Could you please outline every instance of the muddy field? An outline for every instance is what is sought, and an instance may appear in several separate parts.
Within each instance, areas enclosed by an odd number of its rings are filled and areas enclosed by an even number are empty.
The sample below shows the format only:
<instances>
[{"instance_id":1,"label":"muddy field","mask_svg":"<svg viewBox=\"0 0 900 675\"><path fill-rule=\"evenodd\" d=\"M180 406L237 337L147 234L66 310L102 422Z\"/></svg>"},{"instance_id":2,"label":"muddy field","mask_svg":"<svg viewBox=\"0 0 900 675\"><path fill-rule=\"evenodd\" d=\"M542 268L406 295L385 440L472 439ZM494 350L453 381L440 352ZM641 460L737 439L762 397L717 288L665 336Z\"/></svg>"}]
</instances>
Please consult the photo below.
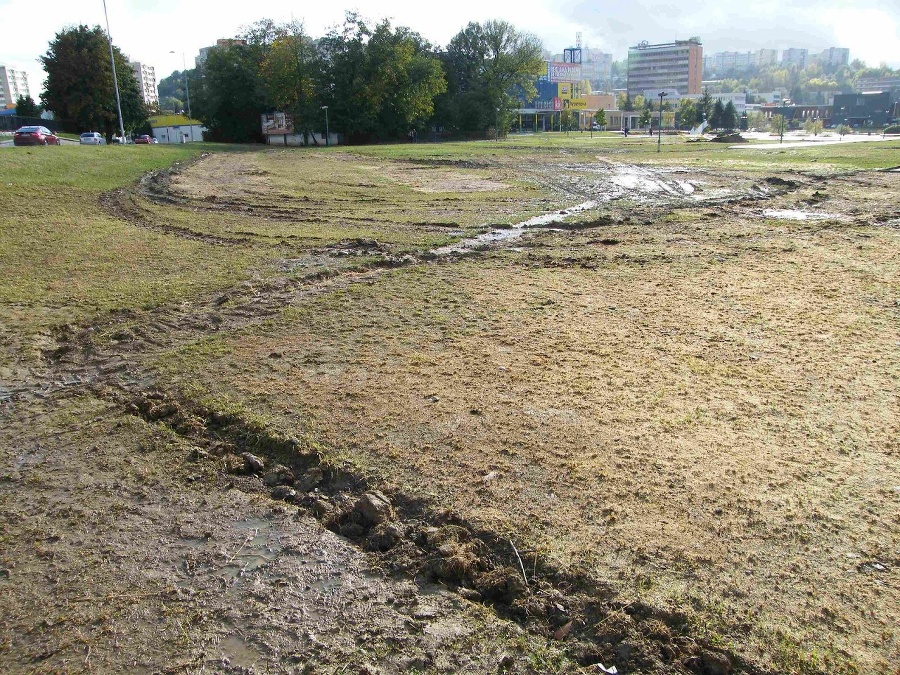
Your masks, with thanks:
<instances>
[{"instance_id":1,"label":"muddy field","mask_svg":"<svg viewBox=\"0 0 900 675\"><path fill-rule=\"evenodd\" d=\"M5 279L23 279L0 296L0 505L0 668L3 672L326 673L460 672L779 673L900 673L900 180L897 142L852 148L747 153L681 142L658 157L649 141L558 140L357 150L212 152L130 179L85 189L82 201L103 244L57 247L39 259L4 220ZM79 219L70 203L63 210L26 212L16 223L38 233ZM133 283L96 261L125 237Z\"/></svg>"}]
</instances>

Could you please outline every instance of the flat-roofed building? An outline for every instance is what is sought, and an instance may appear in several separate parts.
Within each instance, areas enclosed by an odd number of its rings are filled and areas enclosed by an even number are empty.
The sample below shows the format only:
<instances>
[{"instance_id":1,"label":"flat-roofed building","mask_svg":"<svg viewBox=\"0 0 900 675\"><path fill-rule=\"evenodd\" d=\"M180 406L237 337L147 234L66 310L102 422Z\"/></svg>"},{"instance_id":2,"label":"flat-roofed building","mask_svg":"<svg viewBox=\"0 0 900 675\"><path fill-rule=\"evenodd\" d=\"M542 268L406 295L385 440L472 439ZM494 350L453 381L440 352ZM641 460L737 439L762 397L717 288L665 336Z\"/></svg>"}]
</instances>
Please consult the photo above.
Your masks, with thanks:
<instances>
[{"instance_id":1,"label":"flat-roofed building","mask_svg":"<svg viewBox=\"0 0 900 675\"><path fill-rule=\"evenodd\" d=\"M702 46L699 38L654 45L643 42L628 50L627 90L630 97L649 89L676 89L680 92L691 94L700 94L703 70L703 61Z\"/></svg>"},{"instance_id":2,"label":"flat-roofed building","mask_svg":"<svg viewBox=\"0 0 900 675\"><path fill-rule=\"evenodd\" d=\"M849 49L833 47L822 51L818 58L822 66L831 67L835 67L849 64Z\"/></svg>"},{"instance_id":3,"label":"flat-roofed building","mask_svg":"<svg viewBox=\"0 0 900 675\"><path fill-rule=\"evenodd\" d=\"M135 76L144 103L149 106L157 106L159 103L159 99L154 67L136 61L129 63Z\"/></svg>"},{"instance_id":4,"label":"flat-roofed building","mask_svg":"<svg viewBox=\"0 0 900 675\"><path fill-rule=\"evenodd\" d=\"M0 65L0 109L11 108L15 107L17 99L22 96L28 98L31 96L26 73L24 70L15 69L4 65Z\"/></svg>"},{"instance_id":5,"label":"flat-roofed building","mask_svg":"<svg viewBox=\"0 0 900 675\"><path fill-rule=\"evenodd\" d=\"M808 49L794 48L790 48L782 51L781 65L792 66L796 66L803 68L807 65L808 55Z\"/></svg>"}]
</instances>

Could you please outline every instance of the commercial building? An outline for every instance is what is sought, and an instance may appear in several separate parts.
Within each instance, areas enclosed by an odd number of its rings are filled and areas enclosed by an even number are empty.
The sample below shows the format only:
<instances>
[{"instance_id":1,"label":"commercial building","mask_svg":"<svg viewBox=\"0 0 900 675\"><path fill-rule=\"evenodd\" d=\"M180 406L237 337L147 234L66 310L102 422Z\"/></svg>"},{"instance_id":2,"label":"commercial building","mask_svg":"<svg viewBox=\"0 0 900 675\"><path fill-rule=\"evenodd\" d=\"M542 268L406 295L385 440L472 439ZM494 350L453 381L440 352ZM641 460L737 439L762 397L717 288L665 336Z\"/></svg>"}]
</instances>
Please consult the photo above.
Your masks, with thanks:
<instances>
[{"instance_id":1,"label":"commercial building","mask_svg":"<svg viewBox=\"0 0 900 675\"><path fill-rule=\"evenodd\" d=\"M652 102L658 104L660 93L664 94L664 105L666 104L673 110L680 108L683 102L689 100L695 104L703 98L703 94L682 94L676 90L670 89L663 89L659 90L645 90L642 94L646 102ZM725 107L729 102L734 106L737 114L741 115L747 111L746 92L732 92L730 93L711 93L710 98L714 105L718 100Z\"/></svg>"},{"instance_id":2,"label":"commercial building","mask_svg":"<svg viewBox=\"0 0 900 675\"><path fill-rule=\"evenodd\" d=\"M129 63L137 81L144 103L149 106L157 106L159 103L159 99L154 67L136 61Z\"/></svg>"},{"instance_id":3,"label":"commercial building","mask_svg":"<svg viewBox=\"0 0 900 675\"><path fill-rule=\"evenodd\" d=\"M636 46L629 48L627 75L627 93L632 97L646 90L675 89L682 93L693 94L701 94L703 63L702 46L698 37L671 43L653 45L643 42Z\"/></svg>"},{"instance_id":4,"label":"commercial building","mask_svg":"<svg viewBox=\"0 0 900 675\"><path fill-rule=\"evenodd\" d=\"M879 127L887 125L892 117L893 102L890 91L844 94L839 94L834 97L833 106L833 124L845 124L854 128Z\"/></svg>"},{"instance_id":5,"label":"commercial building","mask_svg":"<svg viewBox=\"0 0 900 675\"><path fill-rule=\"evenodd\" d=\"M18 70L4 65L0 65L0 109L9 108L14 108L19 97L23 96L27 98L31 96L26 74L24 70Z\"/></svg>"},{"instance_id":6,"label":"commercial building","mask_svg":"<svg viewBox=\"0 0 900 675\"><path fill-rule=\"evenodd\" d=\"M181 114L177 115L162 115L149 118L153 138L162 144L178 144L203 140L203 133L207 130L200 121L189 119L187 115Z\"/></svg>"}]
</instances>

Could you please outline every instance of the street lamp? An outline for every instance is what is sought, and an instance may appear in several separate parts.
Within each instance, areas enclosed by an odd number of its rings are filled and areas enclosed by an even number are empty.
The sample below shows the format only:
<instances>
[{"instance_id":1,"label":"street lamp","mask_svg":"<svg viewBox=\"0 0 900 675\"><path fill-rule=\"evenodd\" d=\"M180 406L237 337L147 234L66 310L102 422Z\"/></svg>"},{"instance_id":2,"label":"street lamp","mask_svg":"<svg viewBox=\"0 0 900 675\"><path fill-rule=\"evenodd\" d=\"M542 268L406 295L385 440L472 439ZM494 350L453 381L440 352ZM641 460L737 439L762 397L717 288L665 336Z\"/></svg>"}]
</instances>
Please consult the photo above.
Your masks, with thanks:
<instances>
[{"instance_id":1,"label":"street lamp","mask_svg":"<svg viewBox=\"0 0 900 675\"><path fill-rule=\"evenodd\" d=\"M183 73L185 88L188 110L188 119L191 143L193 140L193 128L190 98L186 66L185 52L182 52L183 60ZM175 54L175 51L170 51L171 54Z\"/></svg>"},{"instance_id":2,"label":"street lamp","mask_svg":"<svg viewBox=\"0 0 900 675\"><path fill-rule=\"evenodd\" d=\"M120 100L119 90L117 80L117 76L110 31L106 4L105 0L103 0L104 13L107 25L107 32L111 63L114 83L116 103L120 131L122 142L125 143L125 135Z\"/></svg>"},{"instance_id":3,"label":"street lamp","mask_svg":"<svg viewBox=\"0 0 900 675\"><path fill-rule=\"evenodd\" d=\"M661 151L661 140L662 118L662 112L663 98L668 94L664 91L659 91L660 105L659 109L658 132L658 153L662 152Z\"/></svg>"},{"instance_id":4,"label":"street lamp","mask_svg":"<svg viewBox=\"0 0 900 675\"><path fill-rule=\"evenodd\" d=\"M326 140L326 147L330 146L329 145L329 134L328 111L328 106L326 105L319 108L325 111L326 133L325 142Z\"/></svg>"}]
</instances>

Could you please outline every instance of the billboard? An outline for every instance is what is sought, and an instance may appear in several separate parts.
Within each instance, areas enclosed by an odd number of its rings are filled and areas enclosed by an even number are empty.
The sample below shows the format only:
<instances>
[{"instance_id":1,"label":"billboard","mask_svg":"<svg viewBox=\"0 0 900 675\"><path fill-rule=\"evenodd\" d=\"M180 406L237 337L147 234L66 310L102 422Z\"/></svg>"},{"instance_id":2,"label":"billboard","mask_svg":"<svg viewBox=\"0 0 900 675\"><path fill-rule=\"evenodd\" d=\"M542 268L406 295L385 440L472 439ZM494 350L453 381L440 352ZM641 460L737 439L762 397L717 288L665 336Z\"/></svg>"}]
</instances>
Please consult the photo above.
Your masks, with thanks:
<instances>
[{"instance_id":1,"label":"billboard","mask_svg":"<svg viewBox=\"0 0 900 675\"><path fill-rule=\"evenodd\" d=\"M565 48L563 54L563 59L565 63L580 64L582 63L582 52L581 48Z\"/></svg>"},{"instance_id":2,"label":"billboard","mask_svg":"<svg viewBox=\"0 0 900 675\"><path fill-rule=\"evenodd\" d=\"M265 135L286 135L293 134L293 119L291 115L283 112L273 112L275 113L262 114L262 133Z\"/></svg>"},{"instance_id":3,"label":"billboard","mask_svg":"<svg viewBox=\"0 0 900 675\"><path fill-rule=\"evenodd\" d=\"M547 62L548 66L548 79L552 82L575 82L581 80L581 65L577 64L556 62Z\"/></svg>"}]
</instances>

